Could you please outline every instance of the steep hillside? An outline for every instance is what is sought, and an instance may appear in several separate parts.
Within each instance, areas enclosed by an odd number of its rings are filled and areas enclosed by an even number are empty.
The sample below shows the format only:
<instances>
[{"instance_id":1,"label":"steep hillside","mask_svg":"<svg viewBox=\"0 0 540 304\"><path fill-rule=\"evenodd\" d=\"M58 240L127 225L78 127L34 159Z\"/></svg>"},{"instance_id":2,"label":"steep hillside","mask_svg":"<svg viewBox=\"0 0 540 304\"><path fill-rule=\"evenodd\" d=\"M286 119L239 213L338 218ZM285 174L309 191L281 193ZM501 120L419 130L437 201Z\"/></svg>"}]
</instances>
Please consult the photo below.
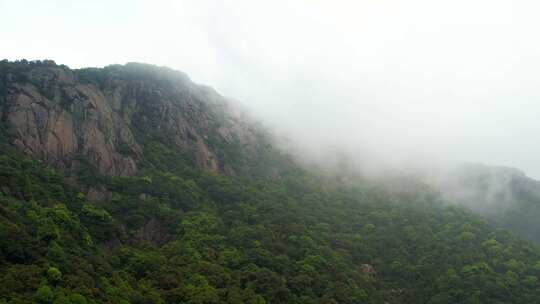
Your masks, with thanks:
<instances>
[{"instance_id":1,"label":"steep hillside","mask_svg":"<svg viewBox=\"0 0 540 304\"><path fill-rule=\"evenodd\" d=\"M127 176L135 175L142 165L144 150L149 143L159 143L182 152L190 163L206 171L233 174L235 170L247 169L241 163L256 153L246 153L251 149L256 149L259 143L257 131L242 115L211 88L195 85L182 73L149 65L133 63L122 66L110 66L104 69L91 69L73 70L50 61L12 63L5 61L0 64L0 109L1 121L10 137L10 141L26 154L68 171L78 168L83 160L96 167L101 174Z\"/></svg>"},{"instance_id":2,"label":"steep hillside","mask_svg":"<svg viewBox=\"0 0 540 304\"><path fill-rule=\"evenodd\" d=\"M404 179L385 186L345 185L307 171L273 146L270 136L261 128L244 118L213 90L192 83L181 73L148 65L132 64L95 69L74 70L48 62L5 62L0 63L0 303L397 303L540 303L540 249L503 230L492 229L485 220L461 208L449 205L425 185Z\"/></svg>"},{"instance_id":3,"label":"steep hillside","mask_svg":"<svg viewBox=\"0 0 540 304\"><path fill-rule=\"evenodd\" d=\"M511 230L529 240L540 243L540 194L540 182L528 177L522 172L516 169L504 167L494 167L477 164L463 164L455 168L441 172L426 179L431 184L442 192L447 198L459 203L488 218L493 225Z\"/></svg>"}]
</instances>

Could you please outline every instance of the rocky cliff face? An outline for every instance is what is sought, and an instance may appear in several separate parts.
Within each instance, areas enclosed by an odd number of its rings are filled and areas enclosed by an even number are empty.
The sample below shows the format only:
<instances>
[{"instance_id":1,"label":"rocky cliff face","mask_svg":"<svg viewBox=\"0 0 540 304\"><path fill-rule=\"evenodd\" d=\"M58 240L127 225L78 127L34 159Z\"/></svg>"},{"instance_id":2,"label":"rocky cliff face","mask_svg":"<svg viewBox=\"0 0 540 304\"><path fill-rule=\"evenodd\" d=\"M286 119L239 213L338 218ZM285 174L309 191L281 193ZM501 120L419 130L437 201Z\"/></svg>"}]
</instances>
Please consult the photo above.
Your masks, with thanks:
<instances>
[{"instance_id":1,"label":"rocky cliff face","mask_svg":"<svg viewBox=\"0 0 540 304\"><path fill-rule=\"evenodd\" d=\"M149 65L132 63L123 66L117 65L99 69L72 70L49 61L39 62L14 62L1 61L0 66L0 120L12 143L27 154L65 170L70 170L79 166L82 159L92 163L102 174L127 176L135 174L144 153L140 143L150 136L191 154L195 165L207 171L230 173L231 170L219 152L212 148L212 143L250 142L255 136L226 101L212 89L194 84L182 73Z\"/></svg>"}]
</instances>

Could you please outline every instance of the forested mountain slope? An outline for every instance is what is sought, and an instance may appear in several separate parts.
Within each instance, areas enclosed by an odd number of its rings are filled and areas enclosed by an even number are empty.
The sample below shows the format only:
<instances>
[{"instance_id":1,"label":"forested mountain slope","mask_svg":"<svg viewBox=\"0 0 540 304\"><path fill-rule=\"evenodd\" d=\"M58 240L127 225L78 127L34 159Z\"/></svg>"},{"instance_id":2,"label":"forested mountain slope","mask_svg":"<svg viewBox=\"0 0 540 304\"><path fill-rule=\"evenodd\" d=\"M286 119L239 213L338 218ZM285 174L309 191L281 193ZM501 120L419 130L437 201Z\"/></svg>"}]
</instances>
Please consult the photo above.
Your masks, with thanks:
<instances>
[{"instance_id":1,"label":"forested mountain slope","mask_svg":"<svg viewBox=\"0 0 540 304\"><path fill-rule=\"evenodd\" d=\"M425 179L430 184L441 191L445 197L469 208L475 212L487 218L494 226L508 229L527 239L540 244L540 186L540 182L528 177L522 172L513 168L488 166L479 164L465 163L450 169L445 170Z\"/></svg>"},{"instance_id":2,"label":"forested mountain slope","mask_svg":"<svg viewBox=\"0 0 540 304\"><path fill-rule=\"evenodd\" d=\"M540 303L540 249L508 232L491 228L483 219L462 208L449 205L422 183L400 179L383 186L366 184L344 185L301 168L292 158L275 148L267 132L242 116L214 91L191 83L184 74L138 63L97 69L72 70L49 62L5 62L0 63L0 137L0 303Z\"/></svg>"}]
</instances>

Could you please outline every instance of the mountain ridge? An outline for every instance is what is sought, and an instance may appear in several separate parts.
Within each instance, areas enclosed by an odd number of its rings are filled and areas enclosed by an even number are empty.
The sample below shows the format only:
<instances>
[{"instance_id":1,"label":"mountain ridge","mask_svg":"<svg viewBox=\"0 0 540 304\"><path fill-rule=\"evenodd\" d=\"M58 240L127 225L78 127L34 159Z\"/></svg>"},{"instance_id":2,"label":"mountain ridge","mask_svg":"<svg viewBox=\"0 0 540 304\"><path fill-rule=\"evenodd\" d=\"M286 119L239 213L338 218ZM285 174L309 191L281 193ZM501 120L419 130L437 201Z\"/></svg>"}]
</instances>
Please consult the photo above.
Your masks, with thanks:
<instances>
[{"instance_id":1,"label":"mountain ridge","mask_svg":"<svg viewBox=\"0 0 540 304\"><path fill-rule=\"evenodd\" d=\"M540 248L504 230L492 228L486 220L448 202L426 184L407 178L396 178L387 184L373 185L362 181L327 178L300 166L291 156L277 149L266 130L224 108L221 97L202 87L190 88L183 75L146 65L113 66L101 69L82 69L72 78L65 68L50 62L1 62L0 70L0 303L134 303L180 303L203 304L217 303L372 304L427 303L540 303ZM56 136L67 128L77 144L66 150L58 149ZM135 167L111 167L106 159L121 162L131 159ZM56 123L59 117L71 117L71 128ZM106 145L102 152L97 143Z\"/></svg>"},{"instance_id":2,"label":"mountain ridge","mask_svg":"<svg viewBox=\"0 0 540 304\"><path fill-rule=\"evenodd\" d=\"M101 173L112 175L135 175L142 151L134 133L141 139L146 131L162 132L170 144L187 151L195 156L194 162L200 167L213 172L232 172L232 168L210 146L209 140L213 140L220 144L229 144L237 140L246 145L255 143L252 128L245 123L247 119L240 120L241 113L211 88L196 85L183 73L146 64L130 63L123 65L113 65L100 69L93 68L72 70L49 61L13 64L5 61L1 68L6 70L3 84L4 98L0 111L3 122L15 145L28 154L64 169L76 165L76 155L83 156L96 166Z\"/></svg>"},{"instance_id":3,"label":"mountain ridge","mask_svg":"<svg viewBox=\"0 0 540 304\"><path fill-rule=\"evenodd\" d=\"M496 226L512 230L521 236L536 243L540 243L540 225L537 220L540 215L540 181L530 178L522 171L516 168L501 166L490 166L474 163L465 163L458 166L420 178L433 187L437 189L448 199L462 205L487 218Z\"/></svg>"}]
</instances>

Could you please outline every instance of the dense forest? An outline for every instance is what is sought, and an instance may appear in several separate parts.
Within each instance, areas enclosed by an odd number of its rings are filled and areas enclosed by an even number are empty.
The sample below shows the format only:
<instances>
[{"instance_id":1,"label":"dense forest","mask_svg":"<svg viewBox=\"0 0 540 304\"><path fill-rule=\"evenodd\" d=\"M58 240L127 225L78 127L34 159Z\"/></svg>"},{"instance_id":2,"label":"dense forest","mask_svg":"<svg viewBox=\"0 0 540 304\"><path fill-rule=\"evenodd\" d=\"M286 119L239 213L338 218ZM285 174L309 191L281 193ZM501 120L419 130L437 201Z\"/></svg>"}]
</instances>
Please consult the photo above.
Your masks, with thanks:
<instances>
[{"instance_id":1,"label":"dense forest","mask_svg":"<svg viewBox=\"0 0 540 304\"><path fill-rule=\"evenodd\" d=\"M138 170L129 174L101 169L90 153L76 151L69 166L20 149L8 110L3 107L0 145L0 303L362 303L508 303L540 303L540 249L505 230L493 228L485 219L442 199L437 192L414 180L396 178L383 184L364 181L344 183L304 168L291 157L274 146L270 135L260 127L253 127L251 141L221 140L219 125L231 126L225 110L214 110L208 102L208 113L213 113L215 128L210 126L204 139L218 160L216 166L201 163L197 150L172 142L167 130L155 125L159 122L129 116L130 128L136 141L118 148L122 155L133 155ZM71 99L52 81L36 80L33 69L68 69L47 61L38 63L21 62L0 64L0 104L14 103L11 97L31 87L43 93L37 102L49 102L69 112ZM74 71L75 81L104 91L121 80L167 87L172 81L170 77L156 79L156 73L172 73L174 82L186 81L173 72L153 67L128 65ZM162 93L150 95L143 103L157 102ZM203 102L183 91L179 98Z\"/></svg>"}]
</instances>

